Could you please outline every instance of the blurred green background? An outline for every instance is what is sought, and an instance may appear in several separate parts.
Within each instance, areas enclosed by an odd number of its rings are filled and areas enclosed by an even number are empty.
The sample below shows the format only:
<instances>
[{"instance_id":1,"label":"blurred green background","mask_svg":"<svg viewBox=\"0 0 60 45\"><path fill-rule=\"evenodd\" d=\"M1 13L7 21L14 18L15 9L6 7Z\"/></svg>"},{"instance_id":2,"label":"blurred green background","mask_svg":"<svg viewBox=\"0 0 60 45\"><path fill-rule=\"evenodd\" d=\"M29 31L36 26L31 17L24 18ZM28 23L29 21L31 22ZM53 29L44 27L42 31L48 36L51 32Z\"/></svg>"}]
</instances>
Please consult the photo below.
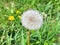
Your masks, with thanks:
<instances>
[{"instance_id":1,"label":"blurred green background","mask_svg":"<svg viewBox=\"0 0 60 45\"><path fill-rule=\"evenodd\" d=\"M27 45L27 39L28 41L27 36L28 38L27 32L28 30L22 26L21 21L21 17L20 17L23 13L24 12L29 9L33 9L38 10L41 14L42 12L42 14L44 18L44 23L41 28L37 31L35 31L31 30L30 41L30 45L60 45L59 41L60 43L60 0L0 0L0 45ZM11 20L9 20L9 18L11 15L13 19Z\"/></svg>"}]
</instances>

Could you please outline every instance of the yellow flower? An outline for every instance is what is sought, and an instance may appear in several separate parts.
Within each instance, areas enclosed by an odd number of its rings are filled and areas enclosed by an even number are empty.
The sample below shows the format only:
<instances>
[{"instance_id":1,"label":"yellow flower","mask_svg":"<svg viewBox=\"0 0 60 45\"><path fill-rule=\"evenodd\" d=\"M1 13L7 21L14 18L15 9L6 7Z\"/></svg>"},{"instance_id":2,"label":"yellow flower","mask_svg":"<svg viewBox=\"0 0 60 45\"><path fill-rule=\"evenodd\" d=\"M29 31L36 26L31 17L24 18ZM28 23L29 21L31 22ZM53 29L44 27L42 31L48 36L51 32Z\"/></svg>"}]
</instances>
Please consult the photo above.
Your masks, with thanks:
<instances>
[{"instance_id":1,"label":"yellow flower","mask_svg":"<svg viewBox=\"0 0 60 45\"><path fill-rule=\"evenodd\" d=\"M17 9L16 14L19 14L21 12L18 10Z\"/></svg>"},{"instance_id":2,"label":"yellow flower","mask_svg":"<svg viewBox=\"0 0 60 45\"><path fill-rule=\"evenodd\" d=\"M21 19L21 16L19 16L17 17Z\"/></svg>"},{"instance_id":3,"label":"yellow flower","mask_svg":"<svg viewBox=\"0 0 60 45\"><path fill-rule=\"evenodd\" d=\"M12 20L10 21L14 20L14 16L10 16L9 15L8 20Z\"/></svg>"}]
</instances>

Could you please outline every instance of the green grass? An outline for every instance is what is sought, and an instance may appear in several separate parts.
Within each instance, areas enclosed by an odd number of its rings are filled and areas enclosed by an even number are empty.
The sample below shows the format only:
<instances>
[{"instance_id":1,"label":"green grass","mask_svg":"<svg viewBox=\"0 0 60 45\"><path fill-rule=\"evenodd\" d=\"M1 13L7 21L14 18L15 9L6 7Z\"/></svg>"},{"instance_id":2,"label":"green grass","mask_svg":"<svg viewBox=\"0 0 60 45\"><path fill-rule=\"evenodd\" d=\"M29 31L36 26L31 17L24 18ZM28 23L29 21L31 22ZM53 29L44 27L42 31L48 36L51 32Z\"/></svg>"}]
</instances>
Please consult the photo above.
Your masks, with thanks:
<instances>
[{"instance_id":1,"label":"green grass","mask_svg":"<svg viewBox=\"0 0 60 45\"><path fill-rule=\"evenodd\" d=\"M59 45L60 45L59 42L59 40L60 36L59 38L60 30L60 0L0 0L0 45L27 45L27 39L28 41L27 36L28 36L27 32L28 30L22 26L21 21L22 20L18 18L19 14L21 16L23 13L24 12L29 9L33 9L37 10L42 13L43 12L47 14L47 17L44 18L44 21L42 27L37 31L35 31L31 30L30 41L30 45L56 45L54 44ZM15 20L11 21L8 20L8 18L10 15L14 16ZM18 14L16 14L16 10L19 10L21 12ZM8 7L10 9L5 9ZM14 3L14 5L11 4Z\"/></svg>"}]
</instances>

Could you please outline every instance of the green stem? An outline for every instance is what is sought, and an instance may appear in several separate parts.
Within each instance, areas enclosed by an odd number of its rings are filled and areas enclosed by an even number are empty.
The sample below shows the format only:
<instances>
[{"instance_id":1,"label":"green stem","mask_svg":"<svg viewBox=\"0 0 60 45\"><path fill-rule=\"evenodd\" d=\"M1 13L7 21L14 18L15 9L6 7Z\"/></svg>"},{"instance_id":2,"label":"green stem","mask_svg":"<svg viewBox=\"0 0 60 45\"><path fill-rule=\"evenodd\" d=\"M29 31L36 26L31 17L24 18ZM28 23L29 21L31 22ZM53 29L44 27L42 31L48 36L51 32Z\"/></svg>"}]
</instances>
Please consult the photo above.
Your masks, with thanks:
<instances>
[{"instance_id":1,"label":"green stem","mask_svg":"<svg viewBox=\"0 0 60 45\"><path fill-rule=\"evenodd\" d=\"M28 45L30 45L30 29L28 32Z\"/></svg>"}]
</instances>

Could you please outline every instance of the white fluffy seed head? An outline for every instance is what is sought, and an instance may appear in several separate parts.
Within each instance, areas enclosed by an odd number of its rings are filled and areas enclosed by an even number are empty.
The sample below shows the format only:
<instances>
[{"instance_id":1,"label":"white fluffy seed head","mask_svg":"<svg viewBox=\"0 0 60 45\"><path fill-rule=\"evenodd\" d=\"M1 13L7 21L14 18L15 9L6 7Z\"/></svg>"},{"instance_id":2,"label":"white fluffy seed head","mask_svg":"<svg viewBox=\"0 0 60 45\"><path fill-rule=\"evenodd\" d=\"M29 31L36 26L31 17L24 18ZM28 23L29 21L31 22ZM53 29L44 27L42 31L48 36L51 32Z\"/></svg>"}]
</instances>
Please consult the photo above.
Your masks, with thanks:
<instances>
[{"instance_id":1,"label":"white fluffy seed head","mask_svg":"<svg viewBox=\"0 0 60 45\"><path fill-rule=\"evenodd\" d=\"M36 30L40 28L43 23L43 18L40 13L36 10L27 10L27 11L23 13L21 20L23 26L28 29L31 30Z\"/></svg>"}]
</instances>

